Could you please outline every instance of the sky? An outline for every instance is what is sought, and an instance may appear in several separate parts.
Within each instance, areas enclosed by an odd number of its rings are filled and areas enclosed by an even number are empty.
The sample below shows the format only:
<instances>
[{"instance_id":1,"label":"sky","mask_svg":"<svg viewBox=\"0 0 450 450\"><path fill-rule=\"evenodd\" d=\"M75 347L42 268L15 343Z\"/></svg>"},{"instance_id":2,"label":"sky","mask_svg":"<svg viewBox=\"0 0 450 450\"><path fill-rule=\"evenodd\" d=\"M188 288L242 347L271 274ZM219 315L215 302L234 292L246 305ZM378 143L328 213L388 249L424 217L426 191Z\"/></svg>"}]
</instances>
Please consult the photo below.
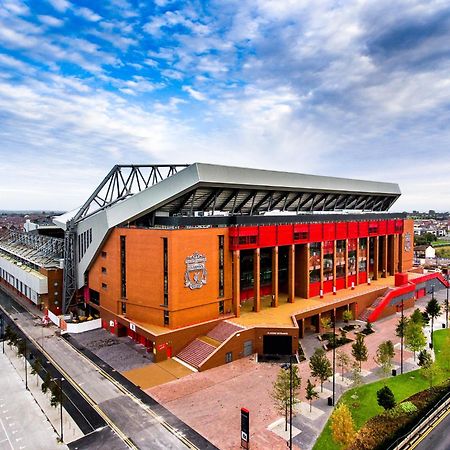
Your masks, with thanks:
<instances>
[{"instance_id":1,"label":"sky","mask_svg":"<svg viewBox=\"0 0 450 450\"><path fill-rule=\"evenodd\" d=\"M391 210L450 211L450 5L449 1L383 0L372 1L284 0L213 0L209 1L139 0L0 0L0 209L47 209L70 210L82 204L115 163L153 164L205 162L399 183L403 195Z\"/></svg>"}]
</instances>

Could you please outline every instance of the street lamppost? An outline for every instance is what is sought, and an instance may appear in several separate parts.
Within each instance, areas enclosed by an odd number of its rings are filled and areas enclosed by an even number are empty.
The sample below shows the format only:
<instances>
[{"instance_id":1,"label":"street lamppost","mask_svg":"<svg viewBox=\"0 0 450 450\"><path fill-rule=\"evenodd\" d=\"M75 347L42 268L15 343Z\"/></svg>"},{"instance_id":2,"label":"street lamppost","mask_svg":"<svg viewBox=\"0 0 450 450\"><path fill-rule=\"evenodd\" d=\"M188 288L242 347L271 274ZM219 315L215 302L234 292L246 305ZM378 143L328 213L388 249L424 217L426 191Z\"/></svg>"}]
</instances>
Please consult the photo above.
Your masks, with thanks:
<instances>
[{"instance_id":1,"label":"street lamppost","mask_svg":"<svg viewBox=\"0 0 450 450\"><path fill-rule=\"evenodd\" d=\"M24 337L23 339L24 345L24 356L25 378L25 385L27 391L28 389L28 384L27 367L27 341Z\"/></svg>"},{"instance_id":2,"label":"street lamppost","mask_svg":"<svg viewBox=\"0 0 450 450\"><path fill-rule=\"evenodd\" d=\"M63 442L64 441L63 436L63 398L62 383L64 379L62 377L59 379L60 397L60 432L61 442Z\"/></svg>"},{"instance_id":3,"label":"street lamppost","mask_svg":"<svg viewBox=\"0 0 450 450\"><path fill-rule=\"evenodd\" d=\"M59 378L53 378L52 381L54 382L58 381L59 393L60 413L60 440L61 444L64 440L63 431L63 396L62 383L64 380L63 376Z\"/></svg>"},{"instance_id":4,"label":"street lamppost","mask_svg":"<svg viewBox=\"0 0 450 450\"><path fill-rule=\"evenodd\" d=\"M447 277L446 296L445 308L446 316L446 328L448 328L448 321L449 303L449 288L450 278L449 267L447 267Z\"/></svg>"},{"instance_id":5,"label":"street lamppost","mask_svg":"<svg viewBox=\"0 0 450 450\"><path fill-rule=\"evenodd\" d=\"M290 417L289 424L290 428L289 431L289 449L292 450L292 434L293 428L292 430L293 402L293 374L292 355L290 355L289 360L289 364L282 364L281 367L285 370L289 370L290 374L290 382L289 389L290 393L289 397Z\"/></svg>"},{"instance_id":6,"label":"street lamppost","mask_svg":"<svg viewBox=\"0 0 450 450\"><path fill-rule=\"evenodd\" d=\"M336 316L335 311L332 312L333 328L333 346L332 350L333 358L333 391L332 402L332 406L335 406L335 382L336 362Z\"/></svg>"},{"instance_id":7,"label":"street lamppost","mask_svg":"<svg viewBox=\"0 0 450 450\"><path fill-rule=\"evenodd\" d=\"M401 304L401 374L403 374L403 352L404 334L404 324L404 301L402 297Z\"/></svg>"},{"instance_id":8,"label":"street lamppost","mask_svg":"<svg viewBox=\"0 0 450 450\"><path fill-rule=\"evenodd\" d=\"M3 354L5 353L4 340L5 342L4 327L4 319L3 315L0 315L1 327L1 332L2 346L2 350Z\"/></svg>"}]
</instances>

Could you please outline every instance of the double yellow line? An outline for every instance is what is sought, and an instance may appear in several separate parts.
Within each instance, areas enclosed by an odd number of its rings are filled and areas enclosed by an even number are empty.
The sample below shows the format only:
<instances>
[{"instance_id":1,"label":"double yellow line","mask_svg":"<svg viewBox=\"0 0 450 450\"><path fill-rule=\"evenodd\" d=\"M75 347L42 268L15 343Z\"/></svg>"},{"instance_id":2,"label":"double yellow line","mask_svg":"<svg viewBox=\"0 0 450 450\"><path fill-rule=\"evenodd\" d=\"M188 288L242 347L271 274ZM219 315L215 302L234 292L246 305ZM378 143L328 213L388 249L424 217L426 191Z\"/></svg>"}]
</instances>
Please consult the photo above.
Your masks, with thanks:
<instances>
[{"instance_id":1,"label":"double yellow line","mask_svg":"<svg viewBox=\"0 0 450 450\"><path fill-rule=\"evenodd\" d=\"M408 448L411 449L411 450L415 448L427 437L429 433L435 429L447 416L450 412L450 408L448 408L428 429L426 432L421 435L419 439L416 440L413 445Z\"/></svg>"},{"instance_id":2,"label":"double yellow line","mask_svg":"<svg viewBox=\"0 0 450 450\"><path fill-rule=\"evenodd\" d=\"M192 450L201 450L196 445L183 435L175 428L158 415L147 405L137 398L120 383L112 377L105 371L91 360L75 347L65 340L67 345L68 345L97 370L102 376L110 381L118 389L136 403L141 408L147 412L162 426L181 441L188 448ZM116 426L100 409L87 395L85 392L80 389L78 385L74 382L76 388L94 407L105 420L117 433L121 438L130 448L137 449L130 439L123 434Z\"/></svg>"}]
</instances>

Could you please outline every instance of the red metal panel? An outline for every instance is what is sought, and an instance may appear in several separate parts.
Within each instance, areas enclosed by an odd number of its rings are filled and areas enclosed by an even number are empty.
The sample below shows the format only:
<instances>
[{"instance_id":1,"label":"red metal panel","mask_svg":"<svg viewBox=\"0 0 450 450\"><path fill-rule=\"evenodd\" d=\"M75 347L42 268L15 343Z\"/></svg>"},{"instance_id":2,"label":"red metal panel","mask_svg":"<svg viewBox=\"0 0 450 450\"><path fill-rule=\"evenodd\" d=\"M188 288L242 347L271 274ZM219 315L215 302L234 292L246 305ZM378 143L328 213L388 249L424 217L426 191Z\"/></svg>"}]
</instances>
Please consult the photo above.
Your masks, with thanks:
<instances>
[{"instance_id":1,"label":"red metal panel","mask_svg":"<svg viewBox=\"0 0 450 450\"><path fill-rule=\"evenodd\" d=\"M368 222L359 222L358 225L359 230L358 237L367 237L368 235L368 226L369 226Z\"/></svg>"},{"instance_id":2,"label":"red metal panel","mask_svg":"<svg viewBox=\"0 0 450 450\"><path fill-rule=\"evenodd\" d=\"M229 227L229 236L237 236L239 235L239 231L240 227L239 227L233 226L235 227Z\"/></svg>"},{"instance_id":3,"label":"red metal panel","mask_svg":"<svg viewBox=\"0 0 450 450\"><path fill-rule=\"evenodd\" d=\"M260 226L259 229L259 246L262 247L272 247L277 245L277 231L276 226L271 225L273 226Z\"/></svg>"},{"instance_id":4,"label":"red metal panel","mask_svg":"<svg viewBox=\"0 0 450 450\"><path fill-rule=\"evenodd\" d=\"M277 228L277 241L278 245L289 245L293 243L293 226L291 225L278 225Z\"/></svg>"},{"instance_id":5,"label":"red metal panel","mask_svg":"<svg viewBox=\"0 0 450 450\"><path fill-rule=\"evenodd\" d=\"M318 296L320 293L320 282L315 282L317 283L311 283L310 285L309 292L309 296L312 297Z\"/></svg>"},{"instance_id":6,"label":"red metal panel","mask_svg":"<svg viewBox=\"0 0 450 450\"><path fill-rule=\"evenodd\" d=\"M257 226L251 227L247 227L247 226L245 227L239 227L239 236L254 236L258 235L258 228Z\"/></svg>"},{"instance_id":7,"label":"red metal panel","mask_svg":"<svg viewBox=\"0 0 450 450\"><path fill-rule=\"evenodd\" d=\"M404 225L404 221L400 219L396 219L398 220L395 220L395 232L398 233L403 233Z\"/></svg>"},{"instance_id":8,"label":"red metal panel","mask_svg":"<svg viewBox=\"0 0 450 450\"><path fill-rule=\"evenodd\" d=\"M394 234L395 232L395 221L393 220L388 220L387 223L387 234Z\"/></svg>"},{"instance_id":9,"label":"red metal panel","mask_svg":"<svg viewBox=\"0 0 450 450\"><path fill-rule=\"evenodd\" d=\"M339 222L337 223L336 224L336 236L335 234L336 239L346 239L348 235L347 226L348 228L348 223L346 222Z\"/></svg>"},{"instance_id":10,"label":"red metal panel","mask_svg":"<svg viewBox=\"0 0 450 450\"><path fill-rule=\"evenodd\" d=\"M359 222L348 222L348 238L356 238L359 236L358 223Z\"/></svg>"},{"instance_id":11,"label":"red metal panel","mask_svg":"<svg viewBox=\"0 0 450 450\"><path fill-rule=\"evenodd\" d=\"M309 229L309 242L318 242L322 241L323 235L323 224L310 224Z\"/></svg>"},{"instance_id":12,"label":"red metal panel","mask_svg":"<svg viewBox=\"0 0 450 450\"><path fill-rule=\"evenodd\" d=\"M326 240L333 240L335 239L336 231L335 233L336 224L334 223L324 223L323 226L323 239Z\"/></svg>"},{"instance_id":13,"label":"red metal panel","mask_svg":"<svg viewBox=\"0 0 450 450\"><path fill-rule=\"evenodd\" d=\"M323 291L324 293L328 293L332 292L333 288L333 281L331 280L329 281L324 281L323 284Z\"/></svg>"},{"instance_id":14,"label":"red metal panel","mask_svg":"<svg viewBox=\"0 0 450 450\"><path fill-rule=\"evenodd\" d=\"M347 279L347 285L350 289L353 281L356 287L356 275L349 275Z\"/></svg>"},{"instance_id":15,"label":"red metal panel","mask_svg":"<svg viewBox=\"0 0 450 450\"><path fill-rule=\"evenodd\" d=\"M408 274L406 273L396 273L395 276L395 286L397 287L405 285L408 283Z\"/></svg>"},{"instance_id":16,"label":"red metal panel","mask_svg":"<svg viewBox=\"0 0 450 450\"><path fill-rule=\"evenodd\" d=\"M334 252L334 241L333 241L328 240L324 242L323 247L323 254L333 254Z\"/></svg>"},{"instance_id":17,"label":"red metal panel","mask_svg":"<svg viewBox=\"0 0 450 450\"><path fill-rule=\"evenodd\" d=\"M253 288L247 288L249 289L241 290L240 295L240 300L243 301L247 300L254 297L254 292Z\"/></svg>"},{"instance_id":18,"label":"red metal panel","mask_svg":"<svg viewBox=\"0 0 450 450\"><path fill-rule=\"evenodd\" d=\"M378 222L378 233L379 235L383 235L387 234L387 225L385 220L382 220Z\"/></svg>"},{"instance_id":19,"label":"red metal panel","mask_svg":"<svg viewBox=\"0 0 450 450\"><path fill-rule=\"evenodd\" d=\"M271 294L272 292L272 288L271 284L269 285L261 286L260 291L260 295L262 296L266 296Z\"/></svg>"},{"instance_id":20,"label":"red metal panel","mask_svg":"<svg viewBox=\"0 0 450 450\"><path fill-rule=\"evenodd\" d=\"M294 240L295 243L305 243L309 242L309 228L308 224L294 224L294 228L293 232Z\"/></svg>"},{"instance_id":21,"label":"red metal panel","mask_svg":"<svg viewBox=\"0 0 450 450\"><path fill-rule=\"evenodd\" d=\"M340 290L345 288L345 278L337 278L336 281L335 285L337 290Z\"/></svg>"},{"instance_id":22,"label":"red metal panel","mask_svg":"<svg viewBox=\"0 0 450 450\"><path fill-rule=\"evenodd\" d=\"M362 283L366 283L367 281L367 272L360 272L359 275L359 281L360 285Z\"/></svg>"}]
</instances>

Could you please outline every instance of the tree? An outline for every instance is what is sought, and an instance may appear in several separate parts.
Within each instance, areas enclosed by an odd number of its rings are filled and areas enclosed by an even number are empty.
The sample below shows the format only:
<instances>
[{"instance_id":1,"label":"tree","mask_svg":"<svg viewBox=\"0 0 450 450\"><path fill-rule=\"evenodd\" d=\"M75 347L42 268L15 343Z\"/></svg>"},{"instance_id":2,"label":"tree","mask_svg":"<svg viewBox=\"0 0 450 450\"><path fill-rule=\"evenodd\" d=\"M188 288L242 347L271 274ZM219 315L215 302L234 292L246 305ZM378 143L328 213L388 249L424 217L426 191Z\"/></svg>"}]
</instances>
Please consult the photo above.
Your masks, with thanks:
<instances>
[{"instance_id":1,"label":"tree","mask_svg":"<svg viewBox=\"0 0 450 450\"><path fill-rule=\"evenodd\" d=\"M433 382L441 373L441 371L438 365L434 362L427 366L424 366L421 370L421 372L424 378L428 380L430 385L430 388L433 387Z\"/></svg>"},{"instance_id":2,"label":"tree","mask_svg":"<svg viewBox=\"0 0 450 450\"><path fill-rule=\"evenodd\" d=\"M37 358L31 363L31 374L33 375L37 375L36 378L37 386L39 382L39 374L42 369L42 365L40 360L41 359Z\"/></svg>"},{"instance_id":3,"label":"tree","mask_svg":"<svg viewBox=\"0 0 450 450\"><path fill-rule=\"evenodd\" d=\"M338 351L336 355L339 368L340 367L341 367L341 371L342 381L344 378L344 372L346 368L350 365L350 358L345 352L339 351Z\"/></svg>"},{"instance_id":4,"label":"tree","mask_svg":"<svg viewBox=\"0 0 450 450\"><path fill-rule=\"evenodd\" d=\"M321 325L324 331L327 332L330 330L331 326L331 318L329 317L322 317L320 320Z\"/></svg>"},{"instance_id":5,"label":"tree","mask_svg":"<svg viewBox=\"0 0 450 450\"><path fill-rule=\"evenodd\" d=\"M426 350L424 349L420 351L418 357L418 365L423 368L428 367L433 363L432 357L430 353Z\"/></svg>"},{"instance_id":6,"label":"tree","mask_svg":"<svg viewBox=\"0 0 450 450\"><path fill-rule=\"evenodd\" d=\"M405 329L405 346L409 349L414 352L414 362L416 357L416 353L425 347L426 343L426 338L423 331L422 326L418 323L417 323L412 320L410 320L407 325Z\"/></svg>"},{"instance_id":7,"label":"tree","mask_svg":"<svg viewBox=\"0 0 450 450\"><path fill-rule=\"evenodd\" d=\"M359 363L357 361L353 361L351 369L351 374L352 386L356 388L356 387L360 386L363 382L363 380L361 374Z\"/></svg>"},{"instance_id":8,"label":"tree","mask_svg":"<svg viewBox=\"0 0 450 450\"><path fill-rule=\"evenodd\" d=\"M51 395L50 402L51 406L56 408L57 407L61 400L61 395L60 388L55 381L52 380L49 387L50 389Z\"/></svg>"},{"instance_id":9,"label":"tree","mask_svg":"<svg viewBox=\"0 0 450 450\"><path fill-rule=\"evenodd\" d=\"M395 407L396 403L394 395L392 391L388 386L384 386L384 387L377 391L377 400L378 404L384 408L386 410L391 409Z\"/></svg>"},{"instance_id":10,"label":"tree","mask_svg":"<svg viewBox=\"0 0 450 450\"><path fill-rule=\"evenodd\" d=\"M7 341L7 343L9 347L16 346L18 342L19 337L18 336L9 325L7 325L5 331L5 337Z\"/></svg>"},{"instance_id":11,"label":"tree","mask_svg":"<svg viewBox=\"0 0 450 450\"><path fill-rule=\"evenodd\" d=\"M430 318L431 316L431 341L433 344L433 335L434 319L435 319L440 315L441 309L441 308L438 302L434 296L433 296L427 304L425 311Z\"/></svg>"},{"instance_id":12,"label":"tree","mask_svg":"<svg viewBox=\"0 0 450 450\"><path fill-rule=\"evenodd\" d=\"M355 425L350 411L348 407L345 403L340 403L335 409L331 417L331 429L333 440L337 443L345 447L349 446L353 440L355 435Z\"/></svg>"},{"instance_id":13,"label":"tree","mask_svg":"<svg viewBox=\"0 0 450 450\"><path fill-rule=\"evenodd\" d=\"M343 319L345 323L348 323L353 320L353 314L351 310L347 310L343 312Z\"/></svg>"},{"instance_id":14,"label":"tree","mask_svg":"<svg viewBox=\"0 0 450 450\"><path fill-rule=\"evenodd\" d=\"M330 361L328 359L324 350L320 348L316 348L313 354L310 359L309 365L311 370L311 375L316 378L320 380L321 386L321 392L323 392L323 382L325 381L333 374Z\"/></svg>"},{"instance_id":15,"label":"tree","mask_svg":"<svg viewBox=\"0 0 450 450\"><path fill-rule=\"evenodd\" d=\"M404 333L406 326L408 322L408 318L404 316L400 318L398 323L396 327L396 336L401 338L404 337Z\"/></svg>"},{"instance_id":16,"label":"tree","mask_svg":"<svg viewBox=\"0 0 450 450\"><path fill-rule=\"evenodd\" d=\"M352 354L355 359L355 360L359 362L360 371L361 371L362 363L363 361L367 361L368 357L368 350L366 345L364 341L364 336L362 333L358 333L357 336L356 340L352 345Z\"/></svg>"},{"instance_id":17,"label":"tree","mask_svg":"<svg viewBox=\"0 0 450 450\"><path fill-rule=\"evenodd\" d=\"M382 374L386 377L388 376L392 368L392 360L395 355L394 347L392 341L388 340L379 344L374 360L380 367Z\"/></svg>"},{"instance_id":18,"label":"tree","mask_svg":"<svg viewBox=\"0 0 450 450\"><path fill-rule=\"evenodd\" d=\"M415 309L413 313L410 317L410 321L414 322L414 323L418 324L422 327L425 325L424 318L422 313L419 308Z\"/></svg>"},{"instance_id":19,"label":"tree","mask_svg":"<svg viewBox=\"0 0 450 450\"><path fill-rule=\"evenodd\" d=\"M271 394L277 409L281 414L285 414L285 426L287 431L287 412L290 407L290 370L286 370L281 367L273 386L273 390ZM298 367L294 364L292 368L293 372L293 390L292 407L299 402L298 396L300 388L301 380L298 373Z\"/></svg>"},{"instance_id":20,"label":"tree","mask_svg":"<svg viewBox=\"0 0 450 450\"><path fill-rule=\"evenodd\" d=\"M315 389L315 385L312 384L309 378L307 381L306 391L306 395L305 398L309 401L310 407L310 413L312 410L312 400L319 397L319 395L317 391Z\"/></svg>"}]
</instances>

